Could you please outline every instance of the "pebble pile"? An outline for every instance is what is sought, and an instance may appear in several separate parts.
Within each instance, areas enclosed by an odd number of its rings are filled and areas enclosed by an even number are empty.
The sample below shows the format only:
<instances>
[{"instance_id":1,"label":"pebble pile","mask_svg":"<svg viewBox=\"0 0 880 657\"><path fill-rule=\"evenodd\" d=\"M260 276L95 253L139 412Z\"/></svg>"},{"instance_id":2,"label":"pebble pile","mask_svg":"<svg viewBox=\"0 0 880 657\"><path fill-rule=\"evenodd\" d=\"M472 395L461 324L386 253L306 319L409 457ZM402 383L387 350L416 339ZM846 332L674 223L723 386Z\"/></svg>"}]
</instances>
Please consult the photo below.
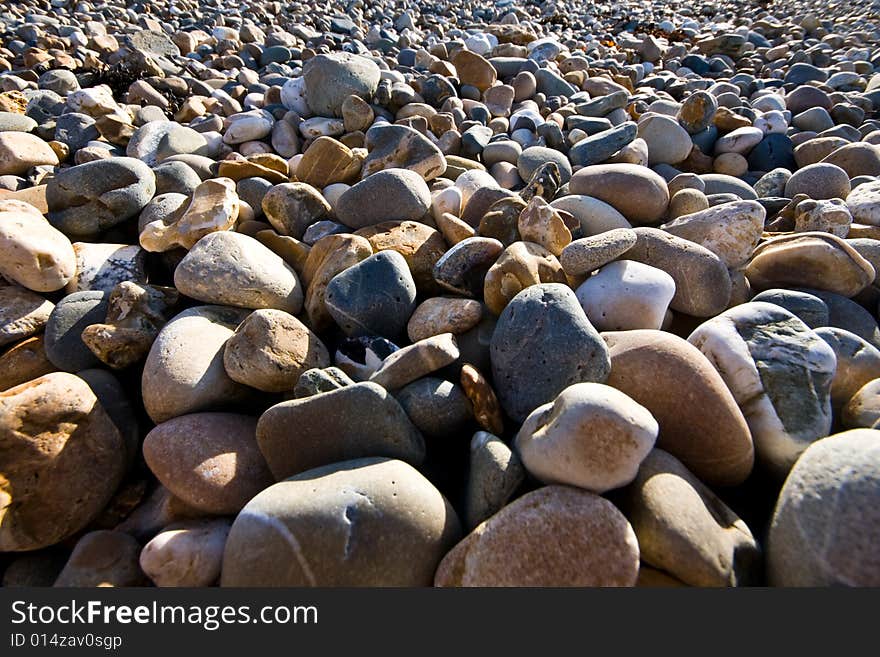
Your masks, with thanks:
<instances>
[{"instance_id":1,"label":"pebble pile","mask_svg":"<svg viewBox=\"0 0 880 657\"><path fill-rule=\"evenodd\" d=\"M868 0L684 1L397 0L332 2L251 0L24 0L0 5L0 572L4 586L781 586L880 585L880 13Z\"/></svg>"}]
</instances>

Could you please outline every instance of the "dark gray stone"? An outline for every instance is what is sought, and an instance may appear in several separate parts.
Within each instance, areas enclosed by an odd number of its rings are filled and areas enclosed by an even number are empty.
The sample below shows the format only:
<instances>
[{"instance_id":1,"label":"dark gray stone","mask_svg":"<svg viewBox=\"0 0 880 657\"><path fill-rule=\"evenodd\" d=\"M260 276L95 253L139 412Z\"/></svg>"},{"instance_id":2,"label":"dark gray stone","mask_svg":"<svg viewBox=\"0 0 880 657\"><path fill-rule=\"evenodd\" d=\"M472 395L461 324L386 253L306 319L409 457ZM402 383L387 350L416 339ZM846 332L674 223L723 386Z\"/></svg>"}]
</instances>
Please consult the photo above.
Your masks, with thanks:
<instances>
[{"instance_id":1,"label":"dark gray stone","mask_svg":"<svg viewBox=\"0 0 880 657\"><path fill-rule=\"evenodd\" d=\"M490 346L492 368L496 391L503 408L514 420L521 422L537 407L551 401L566 387L579 382L604 382L610 371L610 358L608 349L596 330L589 321L571 289L563 284L548 283L528 287L513 298L500 315Z\"/></svg>"},{"instance_id":2,"label":"dark gray stone","mask_svg":"<svg viewBox=\"0 0 880 657\"><path fill-rule=\"evenodd\" d=\"M340 273L332 279L326 289L325 304L332 317L349 336L378 335L392 340L403 335L408 321L415 308L416 286L405 260L397 251L387 250L373 255Z\"/></svg>"},{"instance_id":3,"label":"dark gray stone","mask_svg":"<svg viewBox=\"0 0 880 657\"><path fill-rule=\"evenodd\" d=\"M81 339L82 331L89 325L105 322L109 294L101 291L82 291L68 295L58 302L49 317L45 332L45 349L47 357L53 365L64 371L73 372L101 365L99 359L92 353Z\"/></svg>"}]
</instances>

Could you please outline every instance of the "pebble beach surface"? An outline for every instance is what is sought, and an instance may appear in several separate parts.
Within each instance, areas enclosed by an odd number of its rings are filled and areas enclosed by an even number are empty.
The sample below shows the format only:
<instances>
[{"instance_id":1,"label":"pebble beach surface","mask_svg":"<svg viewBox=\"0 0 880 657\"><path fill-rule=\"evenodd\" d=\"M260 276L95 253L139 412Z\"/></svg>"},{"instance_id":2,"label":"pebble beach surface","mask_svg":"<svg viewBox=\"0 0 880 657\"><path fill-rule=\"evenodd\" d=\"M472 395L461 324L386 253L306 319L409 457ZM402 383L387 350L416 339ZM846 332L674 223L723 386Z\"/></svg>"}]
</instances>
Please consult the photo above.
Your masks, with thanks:
<instances>
[{"instance_id":1,"label":"pebble beach surface","mask_svg":"<svg viewBox=\"0 0 880 657\"><path fill-rule=\"evenodd\" d=\"M880 16L876 2L792 0L769 2L430 0L361 2L26 0L0 5L0 574L3 586L880 586Z\"/></svg>"}]
</instances>

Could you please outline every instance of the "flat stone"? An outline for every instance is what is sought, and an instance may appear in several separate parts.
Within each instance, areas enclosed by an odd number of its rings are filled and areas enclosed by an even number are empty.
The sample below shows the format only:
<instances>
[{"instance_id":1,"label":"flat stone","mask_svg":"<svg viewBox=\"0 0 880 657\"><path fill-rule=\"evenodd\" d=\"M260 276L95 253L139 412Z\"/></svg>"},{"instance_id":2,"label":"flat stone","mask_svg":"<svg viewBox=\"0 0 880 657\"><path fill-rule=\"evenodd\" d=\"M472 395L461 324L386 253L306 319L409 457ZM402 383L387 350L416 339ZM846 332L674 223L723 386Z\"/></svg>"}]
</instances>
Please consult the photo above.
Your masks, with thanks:
<instances>
[{"instance_id":1,"label":"flat stone","mask_svg":"<svg viewBox=\"0 0 880 657\"><path fill-rule=\"evenodd\" d=\"M636 243L637 234L629 228L618 228L573 241L565 247L559 257L559 261L565 273L571 276L579 276L587 274L622 256Z\"/></svg>"},{"instance_id":2,"label":"flat stone","mask_svg":"<svg viewBox=\"0 0 880 657\"><path fill-rule=\"evenodd\" d=\"M817 232L807 232L775 237L763 243L755 250L752 258L744 271L753 287L759 290L780 287L804 287L825 290L849 297L854 296L874 281L876 274L872 265L844 240L829 233Z\"/></svg>"},{"instance_id":3,"label":"flat stone","mask_svg":"<svg viewBox=\"0 0 880 657\"><path fill-rule=\"evenodd\" d=\"M380 366L369 380L391 391L397 390L418 379L455 362L460 354L453 333L444 333L436 336L429 337L396 351L385 358Z\"/></svg>"},{"instance_id":4,"label":"flat stone","mask_svg":"<svg viewBox=\"0 0 880 657\"><path fill-rule=\"evenodd\" d=\"M0 286L0 347L22 340L42 331L46 324L54 307L54 304L35 293L15 285Z\"/></svg>"}]
</instances>

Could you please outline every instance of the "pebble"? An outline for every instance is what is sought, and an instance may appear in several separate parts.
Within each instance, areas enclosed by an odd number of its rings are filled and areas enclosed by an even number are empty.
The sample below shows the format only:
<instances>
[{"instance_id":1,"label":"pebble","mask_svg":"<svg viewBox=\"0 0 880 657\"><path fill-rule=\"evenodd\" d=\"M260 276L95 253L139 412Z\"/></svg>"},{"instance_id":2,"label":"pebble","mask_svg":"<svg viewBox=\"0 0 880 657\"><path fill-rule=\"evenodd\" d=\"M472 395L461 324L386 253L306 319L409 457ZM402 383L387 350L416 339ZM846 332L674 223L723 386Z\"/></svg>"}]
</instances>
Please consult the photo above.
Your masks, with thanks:
<instances>
[{"instance_id":1,"label":"pebble","mask_svg":"<svg viewBox=\"0 0 880 657\"><path fill-rule=\"evenodd\" d=\"M256 418L227 412L204 412L182 415L157 424L144 438L143 453L147 465L160 482L173 494L189 506L206 514L224 515L237 513L253 496L271 484L273 480L265 461L257 447L255 439L257 424Z\"/></svg>"},{"instance_id":2,"label":"pebble","mask_svg":"<svg viewBox=\"0 0 880 657\"><path fill-rule=\"evenodd\" d=\"M369 176L343 193L339 199L335 209L339 221L350 228L357 229L388 221L420 220L431 207L431 196L426 182L418 173L404 169L391 168L383 170Z\"/></svg>"},{"instance_id":3,"label":"pebble","mask_svg":"<svg viewBox=\"0 0 880 657\"><path fill-rule=\"evenodd\" d=\"M635 480L622 494L626 500L623 509L635 532L639 544L641 560L691 586L746 586L760 580L761 550L747 525L705 485L673 456L661 449L654 449L643 461Z\"/></svg>"},{"instance_id":4,"label":"pebble","mask_svg":"<svg viewBox=\"0 0 880 657\"><path fill-rule=\"evenodd\" d=\"M47 357L58 369L73 372L101 364L81 338L84 329L91 325L104 321L108 306L108 293L101 291L81 291L66 296L57 303L49 316L45 326L45 349Z\"/></svg>"},{"instance_id":5,"label":"pebble","mask_svg":"<svg viewBox=\"0 0 880 657\"><path fill-rule=\"evenodd\" d=\"M225 543L231 526L230 520L225 519L187 521L172 524L165 528L144 546L139 555L139 563L142 570L157 587L197 587L212 586L219 580Z\"/></svg>"},{"instance_id":6,"label":"pebble","mask_svg":"<svg viewBox=\"0 0 880 657\"><path fill-rule=\"evenodd\" d=\"M351 94L369 100L377 89L380 78L380 70L376 63L365 57L348 53L330 53L315 56L304 66L302 75L304 96L310 110L318 116L331 117L342 117L342 104Z\"/></svg>"},{"instance_id":7,"label":"pebble","mask_svg":"<svg viewBox=\"0 0 880 657\"><path fill-rule=\"evenodd\" d=\"M223 355L224 368L232 380L265 392L281 392L293 390L301 374L310 369L330 366L330 356L321 339L294 316L281 310L273 309L259 309L248 315L225 344Z\"/></svg>"},{"instance_id":8,"label":"pebble","mask_svg":"<svg viewBox=\"0 0 880 657\"><path fill-rule=\"evenodd\" d=\"M436 586L492 587L507 586L630 586L635 585L639 564L639 548L633 529L621 512L606 500L590 492L570 487L553 485L540 488L513 501L475 528L443 558L433 579Z\"/></svg>"},{"instance_id":9,"label":"pebble","mask_svg":"<svg viewBox=\"0 0 880 657\"><path fill-rule=\"evenodd\" d=\"M228 231L220 231L207 234L196 242L174 271L174 285L182 294L203 302L254 309L272 308L296 314L302 309L303 295L302 287L294 270L278 256L255 239L242 234Z\"/></svg>"},{"instance_id":10,"label":"pebble","mask_svg":"<svg viewBox=\"0 0 880 657\"><path fill-rule=\"evenodd\" d=\"M327 286L324 300L329 313L346 334L351 336L368 335L378 335L392 339L402 335L415 308L416 286L404 257L396 251L386 250L375 254L351 266L334 276Z\"/></svg>"},{"instance_id":11,"label":"pebble","mask_svg":"<svg viewBox=\"0 0 880 657\"><path fill-rule=\"evenodd\" d=\"M2 131L0 135L0 175L20 175L35 167L42 165L48 165L53 166L59 163L58 157L48 144L38 137L27 132L15 131Z\"/></svg>"},{"instance_id":12,"label":"pebble","mask_svg":"<svg viewBox=\"0 0 880 657\"><path fill-rule=\"evenodd\" d=\"M653 448L660 427L649 411L620 391L600 383L578 383L563 390L556 399L535 409L523 423L515 439L516 449L527 471L545 484L565 484L600 493L627 485L635 478L641 462Z\"/></svg>"},{"instance_id":13,"label":"pebble","mask_svg":"<svg viewBox=\"0 0 880 657\"><path fill-rule=\"evenodd\" d=\"M54 308L54 304L35 293L15 285L0 286L0 348L41 332L44 328Z\"/></svg>"},{"instance_id":14,"label":"pebble","mask_svg":"<svg viewBox=\"0 0 880 657\"><path fill-rule=\"evenodd\" d=\"M230 379L223 366L223 352L226 342L234 333L235 329L247 315L247 311L221 306L195 306L176 315L162 328L151 347L144 366L141 385L144 406L147 413L154 422L159 423L185 414L228 407L245 401L252 396L252 390Z\"/></svg>"},{"instance_id":15,"label":"pebble","mask_svg":"<svg viewBox=\"0 0 880 657\"><path fill-rule=\"evenodd\" d=\"M425 459L424 438L395 399L381 386L372 382L361 382L304 398L287 401L274 405L263 413L257 425L257 443L277 481L314 468L352 459L379 456L402 460L417 466Z\"/></svg>"},{"instance_id":16,"label":"pebble","mask_svg":"<svg viewBox=\"0 0 880 657\"><path fill-rule=\"evenodd\" d=\"M574 383L588 382L603 383L611 370L608 350L584 312L570 288L558 283L543 283L528 287L513 298L501 314L491 340L490 350L493 376L501 405L510 417L521 423L535 408L551 401L563 390Z\"/></svg>"},{"instance_id":17,"label":"pebble","mask_svg":"<svg viewBox=\"0 0 880 657\"><path fill-rule=\"evenodd\" d=\"M127 534L115 531L100 530L87 533L78 540L67 562L52 586L70 588L120 587L142 586L145 578L137 560L142 546L133 538Z\"/></svg>"},{"instance_id":18,"label":"pebble","mask_svg":"<svg viewBox=\"0 0 880 657\"><path fill-rule=\"evenodd\" d=\"M690 214L680 216L673 221L662 226L663 230L676 236L701 245L718 256L727 267L734 268L742 266L749 260L763 233L766 211L758 202L747 200L720 204L713 207Z\"/></svg>"},{"instance_id":19,"label":"pebble","mask_svg":"<svg viewBox=\"0 0 880 657\"><path fill-rule=\"evenodd\" d=\"M140 160L128 157L113 157L84 163L62 170L48 182L45 193L49 222L67 235L86 238L92 237L134 216L143 209L155 194L156 178L149 166Z\"/></svg>"},{"instance_id":20,"label":"pebble","mask_svg":"<svg viewBox=\"0 0 880 657\"><path fill-rule=\"evenodd\" d=\"M45 220L35 207L24 204L22 208L6 202L0 209L0 252L4 256L0 261L0 276L36 292L53 292L65 287L77 271L76 255L69 239Z\"/></svg>"},{"instance_id":21,"label":"pebble","mask_svg":"<svg viewBox=\"0 0 880 657\"><path fill-rule=\"evenodd\" d=\"M699 350L683 339L669 333L652 330L632 330L601 334L609 348L612 366L607 384L623 392L652 413L660 428L657 446L676 457L702 481L714 486L735 486L745 481L753 468L754 450L750 430L735 398L714 366Z\"/></svg>"},{"instance_id":22,"label":"pebble","mask_svg":"<svg viewBox=\"0 0 880 657\"><path fill-rule=\"evenodd\" d=\"M837 364L834 352L824 340L795 316L779 306L762 302L749 302L728 310L702 324L689 336L688 341L702 351L716 367L736 399L750 428L759 460L776 476L784 478L798 457L813 441L828 435L832 422L830 391Z\"/></svg>"},{"instance_id":23,"label":"pebble","mask_svg":"<svg viewBox=\"0 0 880 657\"><path fill-rule=\"evenodd\" d=\"M689 240L672 235L665 231L653 228L640 227L635 229L637 236L636 243L626 253L626 259L636 261L664 271L672 278L675 285L675 293L670 304L671 309L696 317L713 317L727 307L731 296L731 280L724 262L710 250Z\"/></svg>"},{"instance_id":24,"label":"pebble","mask_svg":"<svg viewBox=\"0 0 880 657\"><path fill-rule=\"evenodd\" d=\"M880 579L875 548L878 525L874 503L880 478L878 452L880 448L880 432L870 429L856 429L827 437L814 443L801 455L784 484L773 514L768 537L768 579L773 586L876 586Z\"/></svg>"},{"instance_id":25,"label":"pebble","mask_svg":"<svg viewBox=\"0 0 880 657\"><path fill-rule=\"evenodd\" d=\"M758 561L785 474L806 447L843 428L867 429L877 423L878 271L880 264L880 82L876 22L860 3L812 7L800 0L748 12L744 4L524 3L353 3L349 8L257 1L225 8L207 0L141 5L22 1L3 5L0 35L0 389L13 390L67 370L80 376L121 435L122 486L93 459L79 475L100 493L88 519L45 533L47 544L5 561L9 582L53 583L80 538L86 555L107 565L73 564L81 583L211 585L254 573L254 583L470 583L596 583L604 566L583 565L600 543L577 527L536 521L534 538L519 526L493 543L495 519L544 490L511 448L527 419L572 386L609 386L654 416L674 490L657 509L658 534L633 516L633 533L608 557L617 583L644 585L764 585L778 582ZM321 508L339 540L279 521L240 542L235 573L221 574L224 529L242 505L214 520L171 493L137 453L143 436L183 416L219 413L256 421L289 401L311 405L322 444L302 443L280 419L271 457L301 469L336 466L341 458L400 458L419 468L418 489L435 497L434 538L424 538L425 518L409 517L412 541L396 544L398 515L374 516L372 549L360 562L344 558L354 517L339 506ZM461 535L440 519L442 507L476 533L453 550ZM546 472L570 473L572 465L550 449L541 464ZM821 499L842 498L855 470L831 483ZM272 464L241 504L273 488ZM143 573L137 560L151 540L165 533ZM715 341L705 354L682 338L706 333ZM59 393L47 397L54 418L73 400ZM308 552L290 548L304 533L316 536ZM120 542L118 565L110 552L121 531L138 543ZM608 497L627 514L625 487ZM320 571L295 574L302 555ZM593 475L614 474L596 461L587 463ZM220 522L213 534L191 529L204 522ZM341 415L324 400L350 400ZM280 576L262 562L291 566ZM254 434L248 449L265 460ZM310 505L307 495L281 507ZM785 565L807 561L788 551ZM620 422L622 433L643 424Z\"/></svg>"},{"instance_id":26,"label":"pebble","mask_svg":"<svg viewBox=\"0 0 880 657\"><path fill-rule=\"evenodd\" d=\"M784 286L816 288L849 297L853 297L874 281L875 276L874 267L844 240L829 233L810 232L778 236L762 243L754 252L745 272L751 284L759 290Z\"/></svg>"},{"instance_id":27,"label":"pebble","mask_svg":"<svg viewBox=\"0 0 880 657\"><path fill-rule=\"evenodd\" d=\"M573 175L569 187L572 194L580 194L594 197L609 204L621 213L629 222L640 225L653 223L662 217L669 203L669 195L666 183L659 175L646 168L630 164L608 164L586 167L581 169Z\"/></svg>"},{"instance_id":28,"label":"pebble","mask_svg":"<svg viewBox=\"0 0 880 657\"><path fill-rule=\"evenodd\" d=\"M125 467L125 448L121 435L85 381L71 374L58 372L48 374L10 389L0 395L0 446L9 457L4 466L4 493L8 504L0 532L0 548L4 551L30 551L53 545L79 532L104 509L121 481Z\"/></svg>"},{"instance_id":29,"label":"pebble","mask_svg":"<svg viewBox=\"0 0 880 657\"><path fill-rule=\"evenodd\" d=\"M413 467L399 460L383 458L366 458L336 463L308 471L269 487L251 500L233 522L224 550L221 586L430 586L440 560L461 536L460 522L451 505L431 483Z\"/></svg>"},{"instance_id":30,"label":"pebble","mask_svg":"<svg viewBox=\"0 0 880 657\"><path fill-rule=\"evenodd\" d=\"M396 351L385 358L369 380L383 386L388 390L395 391L420 378L453 363L459 358L460 354L455 338L450 332L426 338Z\"/></svg>"}]
</instances>

